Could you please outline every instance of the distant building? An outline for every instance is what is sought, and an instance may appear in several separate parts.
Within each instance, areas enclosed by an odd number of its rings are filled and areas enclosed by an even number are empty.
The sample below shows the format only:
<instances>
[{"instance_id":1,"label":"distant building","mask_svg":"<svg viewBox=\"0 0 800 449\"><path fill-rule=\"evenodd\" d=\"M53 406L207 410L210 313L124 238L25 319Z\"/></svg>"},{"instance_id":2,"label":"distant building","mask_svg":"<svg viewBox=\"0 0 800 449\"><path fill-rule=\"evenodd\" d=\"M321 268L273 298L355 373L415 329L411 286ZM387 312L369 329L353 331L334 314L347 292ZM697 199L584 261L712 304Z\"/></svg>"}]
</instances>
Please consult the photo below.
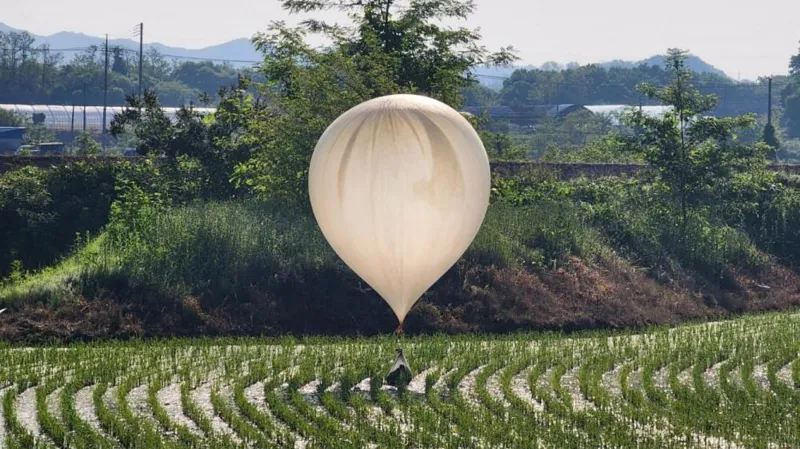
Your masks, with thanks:
<instances>
[{"instance_id":1,"label":"distant building","mask_svg":"<svg viewBox=\"0 0 800 449\"><path fill-rule=\"evenodd\" d=\"M0 153L14 153L22 144L25 127L0 127Z\"/></svg>"}]
</instances>

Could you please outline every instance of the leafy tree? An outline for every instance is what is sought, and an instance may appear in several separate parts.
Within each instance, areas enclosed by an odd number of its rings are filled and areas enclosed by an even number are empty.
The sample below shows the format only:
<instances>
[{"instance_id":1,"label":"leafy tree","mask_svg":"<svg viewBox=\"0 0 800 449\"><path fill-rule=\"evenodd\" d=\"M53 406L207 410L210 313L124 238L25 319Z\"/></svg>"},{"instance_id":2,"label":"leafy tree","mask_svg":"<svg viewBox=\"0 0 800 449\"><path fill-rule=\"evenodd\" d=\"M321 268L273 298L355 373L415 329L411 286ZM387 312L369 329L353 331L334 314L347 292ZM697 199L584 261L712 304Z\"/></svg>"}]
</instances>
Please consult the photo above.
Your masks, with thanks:
<instances>
[{"instance_id":1,"label":"leafy tree","mask_svg":"<svg viewBox=\"0 0 800 449\"><path fill-rule=\"evenodd\" d=\"M736 135L737 131L754 126L756 118L751 115L725 118L710 117L705 115L715 107L717 100L714 95L701 95L691 83L691 74L687 69L685 63L687 52L671 48L665 62L673 78L669 85L661 88L647 83L640 86L641 91L650 98L655 99L673 108L663 118L651 117L637 110L628 117L629 123L640 129L640 134L630 139L630 148L656 169L656 184L671 203L677 206L681 224L685 227L690 210L705 205L721 205L728 199L727 195L736 189L732 186L744 179L757 179L764 170L767 148L764 144L746 145L739 142Z\"/></svg>"},{"instance_id":2,"label":"leafy tree","mask_svg":"<svg viewBox=\"0 0 800 449\"><path fill-rule=\"evenodd\" d=\"M75 139L73 146L73 152L78 155L85 156L92 156L99 155L102 149L100 145L92 136L90 132L81 132Z\"/></svg>"},{"instance_id":3,"label":"leafy tree","mask_svg":"<svg viewBox=\"0 0 800 449\"><path fill-rule=\"evenodd\" d=\"M0 109L0 126L6 126L17 127L25 125L25 118L16 112L3 109Z\"/></svg>"},{"instance_id":4,"label":"leafy tree","mask_svg":"<svg viewBox=\"0 0 800 449\"><path fill-rule=\"evenodd\" d=\"M800 76L800 49L797 55L793 55L790 59L789 70L790 76Z\"/></svg>"},{"instance_id":5,"label":"leafy tree","mask_svg":"<svg viewBox=\"0 0 800 449\"><path fill-rule=\"evenodd\" d=\"M784 108L783 122L787 129L788 136L793 138L800 137L800 49L797 54L791 57L789 66L790 76L788 82L782 91L782 101Z\"/></svg>"},{"instance_id":6,"label":"leafy tree","mask_svg":"<svg viewBox=\"0 0 800 449\"><path fill-rule=\"evenodd\" d=\"M507 63L515 59L508 48L492 55L478 44L479 33L465 28L446 29L441 23L468 17L476 8L472 0L421 0L412 2L405 8L396 8L396 0L282 0L283 7L291 13L305 13L331 9L347 13L354 24L350 28L310 19L293 29L281 22L274 24L268 32L257 36L253 42L266 55L260 69L268 82L260 90L270 108L257 108L248 123L246 139L257 147L254 158L237 168L234 178L238 185L247 186L264 195L305 199L307 168L315 143L328 125L342 113L361 102L383 95L401 93L422 93L456 107L463 105L463 90L476 83L469 70L476 65ZM320 50L305 41L308 34L320 34L332 43Z\"/></svg>"},{"instance_id":7,"label":"leafy tree","mask_svg":"<svg viewBox=\"0 0 800 449\"><path fill-rule=\"evenodd\" d=\"M253 116L252 97L248 92L249 80L241 79L235 88L220 90L221 100L214 115L204 116L190 106L181 108L177 113L174 124L165 114L154 91L147 88L142 96L129 96L128 105L122 113L116 115L112 121L111 132L115 137L130 132L136 136L138 154L146 156L164 156L172 175L179 176L186 171L188 157L199 162L205 172L199 176L208 177L208 190L202 193L207 196L227 198L236 193L230 181L235 166L246 161L250 154L249 141L240 138L244 128L244 120Z\"/></svg>"},{"instance_id":8,"label":"leafy tree","mask_svg":"<svg viewBox=\"0 0 800 449\"><path fill-rule=\"evenodd\" d=\"M119 46L115 46L110 49L111 51L112 60L111 71L118 74L123 75L127 75L129 70L129 66L125 57L123 48Z\"/></svg>"},{"instance_id":9,"label":"leafy tree","mask_svg":"<svg viewBox=\"0 0 800 449\"><path fill-rule=\"evenodd\" d=\"M592 138L585 145L581 145L577 147L565 145L563 146L548 146L541 159L548 162L587 163L637 163L642 162L638 156L628 151L624 141L618 133L609 133L608 135Z\"/></svg>"},{"instance_id":10,"label":"leafy tree","mask_svg":"<svg viewBox=\"0 0 800 449\"><path fill-rule=\"evenodd\" d=\"M776 130L773 124L769 123L765 125L762 136L762 140L765 144L770 146L772 150L768 154L770 159L777 160L777 153L780 149L781 145L776 134Z\"/></svg>"},{"instance_id":11,"label":"leafy tree","mask_svg":"<svg viewBox=\"0 0 800 449\"><path fill-rule=\"evenodd\" d=\"M138 140L137 152L142 156L157 155L175 156L170 153L172 135L172 124L162 108L157 96L153 90L146 89L141 96L129 96L127 100L128 106L122 113L116 114L112 120L110 130L114 137L131 131Z\"/></svg>"},{"instance_id":12,"label":"leafy tree","mask_svg":"<svg viewBox=\"0 0 800 449\"><path fill-rule=\"evenodd\" d=\"M546 117L541 119L536 127L536 131L530 138L530 152L533 157L538 157L548 152L568 153L579 150L593 141L609 134L613 129L610 119L606 116L593 114L587 111L578 111L562 117Z\"/></svg>"},{"instance_id":13,"label":"leafy tree","mask_svg":"<svg viewBox=\"0 0 800 449\"><path fill-rule=\"evenodd\" d=\"M56 141L56 136L54 131L45 127L43 124L35 124L27 126L23 136L23 144L30 145L36 145L40 143L51 142Z\"/></svg>"},{"instance_id":14,"label":"leafy tree","mask_svg":"<svg viewBox=\"0 0 800 449\"><path fill-rule=\"evenodd\" d=\"M784 116L784 120L786 121L787 129L789 137L800 138L800 88L789 95L784 101L785 105Z\"/></svg>"},{"instance_id":15,"label":"leafy tree","mask_svg":"<svg viewBox=\"0 0 800 449\"><path fill-rule=\"evenodd\" d=\"M0 104L51 104L100 105L103 101L104 70L103 53L96 45L73 55L69 61L63 61L63 54L52 51L45 45L36 46L34 37L28 33L0 33ZM215 93L219 87L235 83L238 73L249 73L249 69L234 69L225 65L208 62L172 62L153 48L145 55L144 74L144 86L158 89L162 104L173 106L181 106L198 100L201 92ZM120 47L111 47L110 56L108 104L119 105L124 103L126 95L136 92L138 85L138 57Z\"/></svg>"},{"instance_id":16,"label":"leafy tree","mask_svg":"<svg viewBox=\"0 0 800 449\"><path fill-rule=\"evenodd\" d=\"M564 70L532 69L523 69L513 72L510 78L506 80L500 94L499 103L514 109L520 121L532 121L537 118L535 109L536 105L551 104L618 104L637 105L644 99L637 87L641 83L660 85L668 83L671 76L668 70L659 66L647 65L626 68L618 67L604 68L597 65L573 66ZM698 89L705 93L716 93L726 100L718 104L712 113L719 116L728 116L762 110L768 89L766 80L760 80L756 83L738 83L724 76L710 73L695 74L695 82Z\"/></svg>"}]
</instances>

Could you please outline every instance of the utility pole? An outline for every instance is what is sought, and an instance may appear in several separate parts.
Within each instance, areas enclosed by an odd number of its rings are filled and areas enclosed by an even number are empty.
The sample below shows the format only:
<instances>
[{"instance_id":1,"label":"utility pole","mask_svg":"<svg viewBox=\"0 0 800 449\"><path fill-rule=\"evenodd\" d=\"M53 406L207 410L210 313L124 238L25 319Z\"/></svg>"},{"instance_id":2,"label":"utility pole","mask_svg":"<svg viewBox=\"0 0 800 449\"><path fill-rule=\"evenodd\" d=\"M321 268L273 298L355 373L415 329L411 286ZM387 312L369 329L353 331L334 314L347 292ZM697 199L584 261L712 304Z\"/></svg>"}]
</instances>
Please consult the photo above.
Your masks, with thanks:
<instances>
[{"instance_id":1,"label":"utility pole","mask_svg":"<svg viewBox=\"0 0 800 449\"><path fill-rule=\"evenodd\" d=\"M138 32L140 39L139 63L138 82L138 93L140 97L142 94L142 87L143 65L143 23L140 23Z\"/></svg>"},{"instance_id":2,"label":"utility pole","mask_svg":"<svg viewBox=\"0 0 800 449\"><path fill-rule=\"evenodd\" d=\"M771 125L772 121L772 77L769 77L768 80L768 125Z\"/></svg>"},{"instance_id":3,"label":"utility pole","mask_svg":"<svg viewBox=\"0 0 800 449\"><path fill-rule=\"evenodd\" d=\"M106 132L106 125L107 103L108 81L109 57L108 36L106 33L105 40L105 47L104 78L104 93L103 97L102 132L104 135Z\"/></svg>"},{"instance_id":4,"label":"utility pole","mask_svg":"<svg viewBox=\"0 0 800 449\"><path fill-rule=\"evenodd\" d=\"M46 47L44 47L42 52L43 56L42 63L42 73L41 92L44 99L45 93L45 81L46 71L47 51L48 51Z\"/></svg>"}]
</instances>

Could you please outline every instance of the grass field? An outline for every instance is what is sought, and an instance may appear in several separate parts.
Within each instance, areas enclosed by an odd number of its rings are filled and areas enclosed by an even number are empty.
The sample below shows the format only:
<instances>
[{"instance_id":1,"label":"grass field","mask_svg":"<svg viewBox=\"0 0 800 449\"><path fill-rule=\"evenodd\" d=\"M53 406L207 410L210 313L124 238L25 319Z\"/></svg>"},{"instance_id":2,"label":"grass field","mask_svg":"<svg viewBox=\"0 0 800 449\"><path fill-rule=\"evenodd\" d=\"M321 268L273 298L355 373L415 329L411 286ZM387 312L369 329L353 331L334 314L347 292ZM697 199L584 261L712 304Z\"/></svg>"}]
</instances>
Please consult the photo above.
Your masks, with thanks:
<instances>
[{"instance_id":1,"label":"grass field","mask_svg":"<svg viewBox=\"0 0 800 449\"><path fill-rule=\"evenodd\" d=\"M393 338L350 340L233 339L183 340L92 344L67 347L0 348L0 383L3 413L0 422L0 447L138 448L315 447L333 448L476 447L561 448L628 447L787 448L800 446L800 314L771 314L717 323L661 329L633 335L595 333L569 336L529 334L501 337L415 337L402 342L416 375L407 388L399 390L383 385L381 379L392 362L397 340Z\"/></svg>"}]
</instances>

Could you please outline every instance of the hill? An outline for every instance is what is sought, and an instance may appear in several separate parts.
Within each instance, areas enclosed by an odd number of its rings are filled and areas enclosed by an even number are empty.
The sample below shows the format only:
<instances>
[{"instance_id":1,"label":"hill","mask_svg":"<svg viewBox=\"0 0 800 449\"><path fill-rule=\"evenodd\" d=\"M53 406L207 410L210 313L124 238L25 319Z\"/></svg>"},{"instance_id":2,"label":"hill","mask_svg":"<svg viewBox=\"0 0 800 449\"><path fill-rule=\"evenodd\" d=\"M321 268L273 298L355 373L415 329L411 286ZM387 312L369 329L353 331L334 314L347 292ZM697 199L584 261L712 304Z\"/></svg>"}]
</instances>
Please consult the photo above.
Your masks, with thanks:
<instances>
[{"instance_id":1,"label":"hill","mask_svg":"<svg viewBox=\"0 0 800 449\"><path fill-rule=\"evenodd\" d=\"M664 67L664 55L656 55L643 60L637 61L613 60L608 62L600 63L599 65L606 68L618 67L623 68L633 68L642 65L648 65ZM710 73L722 76L729 77L725 72L708 63L696 55L692 55L687 58L686 63L690 70L699 73Z\"/></svg>"},{"instance_id":2,"label":"hill","mask_svg":"<svg viewBox=\"0 0 800 449\"><path fill-rule=\"evenodd\" d=\"M233 65L245 65L262 59L247 37L199 49L191 49L166 45L161 43L144 43L145 51L155 49L163 54L188 59L208 59L236 61ZM99 46L103 45L104 37L91 36L81 33L64 31L47 36L33 35L37 45L46 44L55 49L82 48L94 45ZM109 41L109 45L138 50L139 42L133 39L114 39ZM22 31L0 22L0 32L18 32Z\"/></svg>"},{"instance_id":3,"label":"hill","mask_svg":"<svg viewBox=\"0 0 800 449\"><path fill-rule=\"evenodd\" d=\"M550 71L558 71L578 66L579 64L574 62L567 64L562 64L550 61L539 66L531 65L521 65L506 67L477 67L474 72L483 86L498 90L503 87L504 78L510 77L513 72L517 70L529 70L536 69ZM638 61L614 60L595 64L601 67L608 68L616 67L623 68L633 68L643 65L659 66L663 68L664 62L664 55L655 55L648 58ZM710 73L725 77L730 78L726 73L695 55L692 55L687 58L687 64L690 70L699 73Z\"/></svg>"},{"instance_id":4,"label":"hill","mask_svg":"<svg viewBox=\"0 0 800 449\"><path fill-rule=\"evenodd\" d=\"M212 46L196 49L190 49L157 43L144 43L145 51L154 48L163 54L184 58L191 58L235 61L234 66L248 65L251 61L257 61L262 58L247 38L241 38ZM566 68L577 63L563 64L548 62L540 66L530 65L523 65L508 67L479 67L475 71L483 85L494 88L502 88L502 79L519 69L530 69L557 70ZM47 36L34 35L37 45L46 44L55 49L64 48L81 48L93 45L101 46L105 40L101 37L91 36L81 33L64 31ZM631 68L642 64L663 66L664 55L656 55L639 61L614 60L597 64L605 68L616 67ZM690 69L699 73L712 73L723 76L729 76L721 70L697 56L692 55L687 60ZM109 45L138 50L139 44L135 39L111 39ZM0 22L0 32L22 31Z\"/></svg>"}]
</instances>

